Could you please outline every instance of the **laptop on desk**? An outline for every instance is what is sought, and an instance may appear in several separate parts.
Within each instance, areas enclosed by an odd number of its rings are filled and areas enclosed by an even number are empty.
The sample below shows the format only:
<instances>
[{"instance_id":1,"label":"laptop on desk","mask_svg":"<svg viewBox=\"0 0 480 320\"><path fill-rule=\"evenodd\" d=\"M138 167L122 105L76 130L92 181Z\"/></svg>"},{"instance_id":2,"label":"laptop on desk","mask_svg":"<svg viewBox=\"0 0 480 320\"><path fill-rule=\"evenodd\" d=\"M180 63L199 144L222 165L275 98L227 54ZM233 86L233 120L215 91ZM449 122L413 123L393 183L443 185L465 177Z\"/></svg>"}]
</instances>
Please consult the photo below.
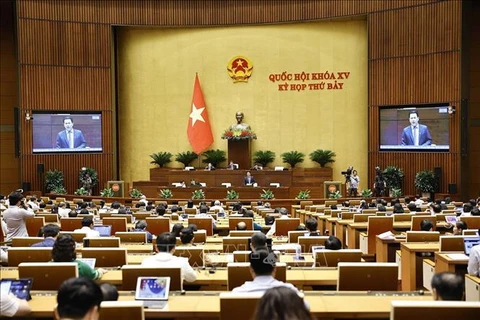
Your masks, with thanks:
<instances>
[{"instance_id":1,"label":"laptop on desk","mask_svg":"<svg viewBox=\"0 0 480 320\"><path fill-rule=\"evenodd\" d=\"M472 248L477 245L480 245L480 236L478 237L472 236L474 237L464 237L464 243L465 255L469 256Z\"/></svg>"},{"instance_id":2,"label":"laptop on desk","mask_svg":"<svg viewBox=\"0 0 480 320\"><path fill-rule=\"evenodd\" d=\"M103 237L109 237L111 236L111 232L112 226L110 225L94 225L93 229L99 232L100 236Z\"/></svg>"},{"instance_id":3,"label":"laptop on desk","mask_svg":"<svg viewBox=\"0 0 480 320\"><path fill-rule=\"evenodd\" d=\"M139 301L143 301L145 308L157 309L161 309L165 307L167 303L169 294L170 284L170 277L137 277L137 284L135 294L135 300Z\"/></svg>"}]
</instances>

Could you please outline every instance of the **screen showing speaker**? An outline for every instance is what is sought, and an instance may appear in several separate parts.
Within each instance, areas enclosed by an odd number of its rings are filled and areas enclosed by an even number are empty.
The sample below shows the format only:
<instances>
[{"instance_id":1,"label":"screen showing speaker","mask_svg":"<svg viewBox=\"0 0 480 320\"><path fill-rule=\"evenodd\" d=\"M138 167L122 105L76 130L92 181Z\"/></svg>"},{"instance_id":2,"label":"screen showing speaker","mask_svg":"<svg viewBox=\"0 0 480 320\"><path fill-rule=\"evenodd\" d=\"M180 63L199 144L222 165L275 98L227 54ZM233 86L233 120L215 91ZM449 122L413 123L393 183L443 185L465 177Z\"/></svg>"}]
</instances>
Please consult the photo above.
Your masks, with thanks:
<instances>
[{"instance_id":1,"label":"screen showing speaker","mask_svg":"<svg viewBox=\"0 0 480 320\"><path fill-rule=\"evenodd\" d=\"M61 153L102 152L102 121L100 112L87 112L55 113L35 112L32 113L33 145L33 153Z\"/></svg>"},{"instance_id":2,"label":"screen showing speaker","mask_svg":"<svg viewBox=\"0 0 480 320\"><path fill-rule=\"evenodd\" d=\"M427 105L419 105L387 106L381 107L379 116L380 120L380 150L387 151L449 151L449 119L453 109L447 104L431 104Z\"/></svg>"}]
</instances>

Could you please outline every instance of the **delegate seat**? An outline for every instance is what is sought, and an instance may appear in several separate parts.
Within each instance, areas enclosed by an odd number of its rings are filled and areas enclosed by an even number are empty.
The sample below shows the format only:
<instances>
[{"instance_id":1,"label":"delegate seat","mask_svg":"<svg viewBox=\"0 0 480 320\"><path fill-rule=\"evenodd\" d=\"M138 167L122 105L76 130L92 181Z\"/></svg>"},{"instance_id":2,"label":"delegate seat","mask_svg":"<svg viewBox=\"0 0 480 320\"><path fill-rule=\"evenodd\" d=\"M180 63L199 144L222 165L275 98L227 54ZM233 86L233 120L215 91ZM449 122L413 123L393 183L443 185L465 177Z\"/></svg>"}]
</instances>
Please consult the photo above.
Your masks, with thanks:
<instances>
[{"instance_id":1,"label":"delegate seat","mask_svg":"<svg viewBox=\"0 0 480 320\"><path fill-rule=\"evenodd\" d=\"M354 263L340 262L338 265L338 270L337 291L397 291L398 287L398 264L394 263L370 263L362 262Z\"/></svg>"},{"instance_id":2,"label":"delegate seat","mask_svg":"<svg viewBox=\"0 0 480 320\"><path fill-rule=\"evenodd\" d=\"M82 248L82 258L95 258L96 262L95 267L117 267L122 266L127 264L127 248L113 248L100 247L96 248Z\"/></svg>"},{"instance_id":3,"label":"delegate seat","mask_svg":"<svg viewBox=\"0 0 480 320\"><path fill-rule=\"evenodd\" d=\"M314 262L316 267L337 267L339 262L360 262L361 260L362 254L361 250L357 249L344 249L340 250L316 250L315 253Z\"/></svg>"},{"instance_id":4,"label":"delegate seat","mask_svg":"<svg viewBox=\"0 0 480 320\"><path fill-rule=\"evenodd\" d=\"M127 319L144 320L145 318L144 312L143 301L102 301L100 306L99 315L99 320L123 319Z\"/></svg>"},{"instance_id":5,"label":"delegate seat","mask_svg":"<svg viewBox=\"0 0 480 320\"><path fill-rule=\"evenodd\" d=\"M78 277L78 266L76 262L71 262L65 263L61 262L23 262L18 265L18 270L19 278L33 278L32 289L35 290L46 290L57 291L62 283L66 280L73 277Z\"/></svg>"},{"instance_id":6,"label":"delegate seat","mask_svg":"<svg viewBox=\"0 0 480 320\"><path fill-rule=\"evenodd\" d=\"M48 247L11 247L8 251L8 266L12 266L14 267L18 266L21 262L47 262L52 260L52 248Z\"/></svg>"},{"instance_id":7,"label":"delegate seat","mask_svg":"<svg viewBox=\"0 0 480 320\"><path fill-rule=\"evenodd\" d=\"M130 291L136 289L137 277L146 277L150 276L157 277L170 277L170 291L179 291L183 289L182 276L180 267L147 267L135 265L125 265L121 268L122 272L122 283L121 290L126 290Z\"/></svg>"},{"instance_id":8,"label":"delegate seat","mask_svg":"<svg viewBox=\"0 0 480 320\"><path fill-rule=\"evenodd\" d=\"M228 283L227 287L230 292L232 289L242 285L247 281L252 281L252 276L250 270L250 262L234 262L232 263L227 263ZM275 279L281 281L286 282L286 271L287 267L285 263L281 263L277 262L276 265Z\"/></svg>"}]
</instances>

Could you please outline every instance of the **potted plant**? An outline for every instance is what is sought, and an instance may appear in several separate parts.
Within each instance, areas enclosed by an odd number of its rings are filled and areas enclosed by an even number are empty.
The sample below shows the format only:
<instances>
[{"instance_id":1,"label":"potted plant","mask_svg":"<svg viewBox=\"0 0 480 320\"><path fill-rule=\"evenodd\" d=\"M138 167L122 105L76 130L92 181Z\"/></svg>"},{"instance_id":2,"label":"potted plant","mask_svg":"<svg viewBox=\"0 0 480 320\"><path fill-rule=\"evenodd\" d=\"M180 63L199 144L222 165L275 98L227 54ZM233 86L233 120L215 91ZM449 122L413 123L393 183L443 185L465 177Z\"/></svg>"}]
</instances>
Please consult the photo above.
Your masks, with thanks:
<instances>
[{"instance_id":1,"label":"potted plant","mask_svg":"<svg viewBox=\"0 0 480 320\"><path fill-rule=\"evenodd\" d=\"M191 151L187 151L185 152L181 152L176 155L175 160L176 161L181 163L186 167L194 160L198 158L198 155L195 153Z\"/></svg>"},{"instance_id":2,"label":"potted plant","mask_svg":"<svg viewBox=\"0 0 480 320\"><path fill-rule=\"evenodd\" d=\"M386 183L386 187L390 189L390 190L395 189L399 189L401 188L404 175L404 173L402 169L398 167L394 166L388 166L384 169L383 174L383 176Z\"/></svg>"},{"instance_id":3,"label":"potted plant","mask_svg":"<svg viewBox=\"0 0 480 320\"><path fill-rule=\"evenodd\" d=\"M281 154L282 160L284 163L288 163L291 167L293 169L297 163L302 163L304 160L305 154L302 153L297 151L289 151L291 152L286 152Z\"/></svg>"},{"instance_id":4,"label":"potted plant","mask_svg":"<svg viewBox=\"0 0 480 320\"><path fill-rule=\"evenodd\" d=\"M263 199L274 199L274 194L271 190L267 189L268 190L262 189L262 193L260 194L260 198Z\"/></svg>"},{"instance_id":5,"label":"potted plant","mask_svg":"<svg viewBox=\"0 0 480 320\"><path fill-rule=\"evenodd\" d=\"M360 194L362 198L371 198L373 194L372 190L370 189L365 189L361 191Z\"/></svg>"},{"instance_id":6,"label":"potted plant","mask_svg":"<svg viewBox=\"0 0 480 320\"><path fill-rule=\"evenodd\" d=\"M296 195L296 199L300 199L304 200L305 199L309 199L311 197L310 194L310 190L300 190L297 196Z\"/></svg>"},{"instance_id":7,"label":"potted plant","mask_svg":"<svg viewBox=\"0 0 480 320\"><path fill-rule=\"evenodd\" d=\"M57 186L59 187L55 187L52 191L51 189L51 193L58 194L67 194L67 190L62 186Z\"/></svg>"},{"instance_id":8,"label":"potted plant","mask_svg":"<svg viewBox=\"0 0 480 320\"><path fill-rule=\"evenodd\" d=\"M112 197L114 196L114 192L113 192L112 188L105 188L100 191L100 196L105 197Z\"/></svg>"},{"instance_id":9,"label":"potted plant","mask_svg":"<svg viewBox=\"0 0 480 320\"><path fill-rule=\"evenodd\" d=\"M226 199L231 200L239 199L239 193L232 189L231 190L227 190Z\"/></svg>"},{"instance_id":10,"label":"potted plant","mask_svg":"<svg viewBox=\"0 0 480 320\"><path fill-rule=\"evenodd\" d=\"M423 195L429 197L431 192L432 194L438 187L434 172L430 170L422 170L424 171L417 172L415 179L415 187L421 191Z\"/></svg>"},{"instance_id":11,"label":"potted plant","mask_svg":"<svg viewBox=\"0 0 480 320\"><path fill-rule=\"evenodd\" d=\"M391 190L390 188L390 193L392 197L397 198L402 196L402 190L399 188L392 188Z\"/></svg>"},{"instance_id":12,"label":"potted plant","mask_svg":"<svg viewBox=\"0 0 480 320\"><path fill-rule=\"evenodd\" d=\"M192 192L192 199L200 200L205 199L205 194L203 190L201 189L199 189Z\"/></svg>"},{"instance_id":13,"label":"potted plant","mask_svg":"<svg viewBox=\"0 0 480 320\"><path fill-rule=\"evenodd\" d=\"M337 155L333 152L334 151L317 149L318 150L313 151L309 156L312 161L315 162L319 163L322 168L326 166L326 164L336 162L333 158Z\"/></svg>"},{"instance_id":14,"label":"potted plant","mask_svg":"<svg viewBox=\"0 0 480 320\"><path fill-rule=\"evenodd\" d=\"M266 151L259 150L254 153L253 161L256 163L260 164L262 167L266 167L267 165L275 160L275 153L269 150L264 150Z\"/></svg>"},{"instance_id":15,"label":"potted plant","mask_svg":"<svg viewBox=\"0 0 480 320\"><path fill-rule=\"evenodd\" d=\"M329 197L329 198L334 199L338 199L342 197L342 196L339 190L335 191L335 192L330 194Z\"/></svg>"},{"instance_id":16,"label":"potted plant","mask_svg":"<svg viewBox=\"0 0 480 320\"><path fill-rule=\"evenodd\" d=\"M226 157L226 152L223 150L218 149L214 150L208 150L201 154L205 157L202 161L202 162L207 164L210 163L215 167L219 164L227 160Z\"/></svg>"},{"instance_id":17,"label":"potted plant","mask_svg":"<svg viewBox=\"0 0 480 320\"><path fill-rule=\"evenodd\" d=\"M73 193L76 195L89 195L89 192L85 189L82 187L78 189Z\"/></svg>"},{"instance_id":18,"label":"potted plant","mask_svg":"<svg viewBox=\"0 0 480 320\"><path fill-rule=\"evenodd\" d=\"M171 160L172 154L169 152L157 152L159 153L154 153L149 156L153 159L150 163L157 165L161 168L162 168L167 164L171 162Z\"/></svg>"},{"instance_id":19,"label":"potted plant","mask_svg":"<svg viewBox=\"0 0 480 320\"><path fill-rule=\"evenodd\" d=\"M62 171L58 170L50 170L45 173L45 183L46 191L49 192L54 192L54 190L60 190L60 188L64 188L64 176Z\"/></svg>"},{"instance_id":20,"label":"potted plant","mask_svg":"<svg viewBox=\"0 0 480 320\"><path fill-rule=\"evenodd\" d=\"M162 189L161 191L160 189L159 195L162 199L166 199L174 197L173 196L173 194L170 189Z\"/></svg>"},{"instance_id":21,"label":"potted plant","mask_svg":"<svg viewBox=\"0 0 480 320\"><path fill-rule=\"evenodd\" d=\"M135 189L132 189L129 193L131 197L136 199L140 198L143 194L140 190L133 188Z\"/></svg>"}]
</instances>

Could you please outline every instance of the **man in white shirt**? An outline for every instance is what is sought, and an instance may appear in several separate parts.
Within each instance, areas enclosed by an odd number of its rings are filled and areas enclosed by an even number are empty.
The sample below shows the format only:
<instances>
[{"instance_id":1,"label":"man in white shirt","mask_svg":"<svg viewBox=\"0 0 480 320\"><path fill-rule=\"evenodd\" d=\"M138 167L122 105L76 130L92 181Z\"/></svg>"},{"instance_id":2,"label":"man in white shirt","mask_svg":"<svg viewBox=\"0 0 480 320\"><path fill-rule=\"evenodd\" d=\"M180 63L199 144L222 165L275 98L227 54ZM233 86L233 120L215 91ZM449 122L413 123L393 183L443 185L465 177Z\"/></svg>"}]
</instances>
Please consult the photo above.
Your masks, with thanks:
<instances>
[{"instance_id":1,"label":"man in white shirt","mask_svg":"<svg viewBox=\"0 0 480 320\"><path fill-rule=\"evenodd\" d=\"M276 257L274 253L269 253L268 251L261 249L251 254L250 259L250 272L254 281L246 281L242 286L234 288L231 292L239 292L243 293L252 292L258 292L263 293L270 288L282 286L283 287L287 287L297 292L298 292L297 288L291 284L282 282L275 279L276 263Z\"/></svg>"},{"instance_id":2,"label":"man in white shirt","mask_svg":"<svg viewBox=\"0 0 480 320\"><path fill-rule=\"evenodd\" d=\"M220 201L219 200L215 200L214 204L215 205L210 207L210 211L213 211L218 210L219 213L224 213L224 208L222 206Z\"/></svg>"},{"instance_id":3,"label":"man in white shirt","mask_svg":"<svg viewBox=\"0 0 480 320\"><path fill-rule=\"evenodd\" d=\"M188 258L174 256L173 254L175 250L176 238L172 233L168 232L164 232L159 235L156 240L157 245L156 248L157 254L153 256L148 257L143 260L141 265L148 267L181 267L182 280L189 282L193 282L197 279L196 273L190 265L189 266Z\"/></svg>"},{"instance_id":4,"label":"man in white shirt","mask_svg":"<svg viewBox=\"0 0 480 320\"><path fill-rule=\"evenodd\" d=\"M21 201L25 198L20 192L14 192L9 195L9 203L11 204L9 208L3 212L3 219L6 225L6 242L10 241L14 237L28 237L29 235L26 226L25 219L31 217L35 215L33 211L26 210L23 205Z\"/></svg>"},{"instance_id":5,"label":"man in white shirt","mask_svg":"<svg viewBox=\"0 0 480 320\"><path fill-rule=\"evenodd\" d=\"M60 218L65 218L69 217L69 213L71 210L69 207L68 209L65 202L60 202L58 206L58 214Z\"/></svg>"},{"instance_id":6,"label":"man in white shirt","mask_svg":"<svg viewBox=\"0 0 480 320\"><path fill-rule=\"evenodd\" d=\"M477 245L472 248L470 252L467 270L470 275L479 276L480 276L480 245ZM480 228L478 231L478 236L480 236Z\"/></svg>"},{"instance_id":7,"label":"man in white shirt","mask_svg":"<svg viewBox=\"0 0 480 320\"><path fill-rule=\"evenodd\" d=\"M31 308L26 300L22 300L10 293L5 293L1 292L1 302L0 317L13 317L26 316L31 313Z\"/></svg>"},{"instance_id":8,"label":"man in white shirt","mask_svg":"<svg viewBox=\"0 0 480 320\"><path fill-rule=\"evenodd\" d=\"M276 231L276 221L275 221L268 232L266 233L267 237L271 237L271 236L275 235ZM281 215L279 218L280 219L288 219L288 212L286 208L281 208L279 211Z\"/></svg>"},{"instance_id":9,"label":"man in white shirt","mask_svg":"<svg viewBox=\"0 0 480 320\"><path fill-rule=\"evenodd\" d=\"M94 226L93 220L91 216L87 216L83 218L82 223L82 228L79 229L75 229L74 232L79 233L86 233L86 237L100 237L100 236L99 232L93 229L93 224Z\"/></svg>"}]
</instances>

